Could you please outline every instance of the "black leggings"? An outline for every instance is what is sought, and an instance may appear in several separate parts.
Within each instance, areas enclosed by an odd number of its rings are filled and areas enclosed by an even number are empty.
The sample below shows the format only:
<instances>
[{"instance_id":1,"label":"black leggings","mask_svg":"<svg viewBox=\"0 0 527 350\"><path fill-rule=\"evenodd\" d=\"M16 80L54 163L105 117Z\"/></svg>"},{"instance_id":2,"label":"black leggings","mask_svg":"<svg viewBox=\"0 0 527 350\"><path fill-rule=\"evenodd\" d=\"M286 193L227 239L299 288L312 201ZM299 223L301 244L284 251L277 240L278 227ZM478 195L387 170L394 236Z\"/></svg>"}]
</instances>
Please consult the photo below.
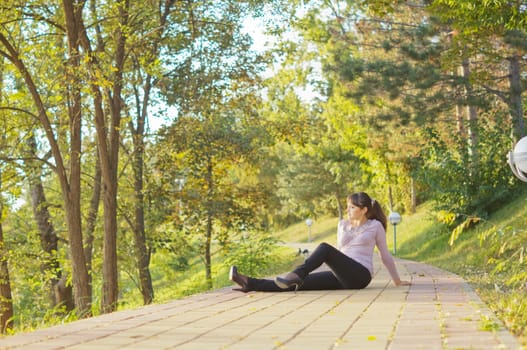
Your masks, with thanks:
<instances>
[{"instance_id":1,"label":"black leggings","mask_svg":"<svg viewBox=\"0 0 527 350\"><path fill-rule=\"evenodd\" d=\"M299 290L325 290L348 289L363 289L371 282L371 275L369 270L362 265L327 243L321 243L305 261L302 265L298 266L293 272L305 280ZM270 292L294 290L294 287L285 290L278 287L273 280L265 279L260 279L249 277L247 289L253 291L266 291ZM324 263L330 267L331 271L310 273L319 267Z\"/></svg>"}]
</instances>

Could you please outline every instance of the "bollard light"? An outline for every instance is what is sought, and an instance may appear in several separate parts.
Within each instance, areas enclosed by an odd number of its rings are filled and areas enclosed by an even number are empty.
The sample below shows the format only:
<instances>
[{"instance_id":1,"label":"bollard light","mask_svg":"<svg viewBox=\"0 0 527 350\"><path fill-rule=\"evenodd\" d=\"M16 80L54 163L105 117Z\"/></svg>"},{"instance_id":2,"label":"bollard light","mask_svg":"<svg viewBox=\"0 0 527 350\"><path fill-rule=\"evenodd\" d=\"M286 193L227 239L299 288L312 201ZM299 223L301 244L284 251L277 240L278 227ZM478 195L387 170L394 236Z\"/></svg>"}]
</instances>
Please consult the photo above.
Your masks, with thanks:
<instances>
[{"instance_id":1,"label":"bollard light","mask_svg":"<svg viewBox=\"0 0 527 350\"><path fill-rule=\"evenodd\" d=\"M388 218L390 222L393 226L393 232L394 243L393 250L393 254L396 255L396 225L400 223L402 219L401 215L397 212L391 212Z\"/></svg>"},{"instance_id":2,"label":"bollard light","mask_svg":"<svg viewBox=\"0 0 527 350\"><path fill-rule=\"evenodd\" d=\"M527 137L524 137L518 141L513 150L513 151L509 152L508 157L508 162L515 176L521 180L527 183Z\"/></svg>"},{"instance_id":3,"label":"bollard light","mask_svg":"<svg viewBox=\"0 0 527 350\"><path fill-rule=\"evenodd\" d=\"M313 223L313 220L309 218L305 220L305 222L308 227L308 242L311 242L311 227Z\"/></svg>"}]
</instances>

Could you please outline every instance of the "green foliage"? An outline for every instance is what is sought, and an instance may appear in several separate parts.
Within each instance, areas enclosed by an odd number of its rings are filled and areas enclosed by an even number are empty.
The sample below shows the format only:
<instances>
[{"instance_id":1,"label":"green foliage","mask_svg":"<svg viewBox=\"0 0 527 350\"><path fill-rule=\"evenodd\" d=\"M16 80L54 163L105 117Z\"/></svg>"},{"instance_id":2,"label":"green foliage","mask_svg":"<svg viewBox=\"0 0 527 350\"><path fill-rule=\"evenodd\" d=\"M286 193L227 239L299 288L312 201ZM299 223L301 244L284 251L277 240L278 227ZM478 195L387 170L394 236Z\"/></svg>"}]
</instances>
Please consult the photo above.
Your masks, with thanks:
<instances>
[{"instance_id":1,"label":"green foliage","mask_svg":"<svg viewBox=\"0 0 527 350\"><path fill-rule=\"evenodd\" d=\"M519 229L513 226L499 227L491 226L490 228L481 231L478 236L481 247L487 249L487 265L492 268L490 271L490 278L500 278L508 288L519 289L527 288L527 258L526 253L527 249L527 245L524 245L527 240L527 229L523 228Z\"/></svg>"},{"instance_id":2,"label":"green foliage","mask_svg":"<svg viewBox=\"0 0 527 350\"><path fill-rule=\"evenodd\" d=\"M453 23L455 27L462 28L467 32L477 30L486 31L484 30L513 29L520 29L527 30L527 21L525 17L525 4L522 2L513 2L506 0L494 0L490 1L470 0L435 0L431 2L431 8L435 13L439 14L445 19Z\"/></svg>"},{"instance_id":3,"label":"green foliage","mask_svg":"<svg viewBox=\"0 0 527 350\"><path fill-rule=\"evenodd\" d=\"M274 236L267 234L255 232L244 232L232 238L232 242L226 246L224 263L226 266L235 265L246 274L252 276L261 276L262 273L278 262L278 258L276 254L278 240Z\"/></svg>"},{"instance_id":4,"label":"green foliage","mask_svg":"<svg viewBox=\"0 0 527 350\"><path fill-rule=\"evenodd\" d=\"M485 315L482 315L480 321L480 329L486 331L496 331L500 329L501 327L500 323L495 322L494 318L491 318Z\"/></svg>"},{"instance_id":5,"label":"green foliage","mask_svg":"<svg viewBox=\"0 0 527 350\"><path fill-rule=\"evenodd\" d=\"M470 228L480 221L481 219L477 217L468 217L462 222L454 228L450 236L449 242L448 242L450 246L454 245L454 244L457 239L462 233Z\"/></svg>"},{"instance_id":6,"label":"green foliage","mask_svg":"<svg viewBox=\"0 0 527 350\"><path fill-rule=\"evenodd\" d=\"M437 210L443 210L450 216L445 222L452 226L456 226L467 220L474 224L470 217L488 218L489 213L508 201L514 190L509 184L510 174L509 169L503 166L503 154L506 154L509 145L509 141L504 130L491 121L488 128L480 128L480 146L477 164L472 160L467 143L461 139L453 138L449 135L442 136L432 129L428 129L428 144L423 150L423 159L426 159L425 166L417 171L421 181L427 184L431 190ZM464 224L458 230L464 230Z\"/></svg>"},{"instance_id":7,"label":"green foliage","mask_svg":"<svg viewBox=\"0 0 527 350\"><path fill-rule=\"evenodd\" d=\"M280 155L276 185L276 193L281 201L282 212L277 215L284 216L289 215L297 220L312 216L324 215L329 212L338 215L338 209L342 204L338 202L347 193L349 184L354 174L358 173L355 164L359 163L358 157L351 151L345 149L339 144L320 137L317 141L305 145L301 150L282 143L276 146L277 151Z\"/></svg>"},{"instance_id":8,"label":"green foliage","mask_svg":"<svg viewBox=\"0 0 527 350\"><path fill-rule=\"evenodd\" d=\"M527 326L527 301L525 297L525 289L521 290L510 290L506 292L482 288L478 288L478 292L482 298L482 299L486 301L502 322L515 334L520 337L520 341L524 346L527 345L526 324Z\"/></svg>"}]
</instances>

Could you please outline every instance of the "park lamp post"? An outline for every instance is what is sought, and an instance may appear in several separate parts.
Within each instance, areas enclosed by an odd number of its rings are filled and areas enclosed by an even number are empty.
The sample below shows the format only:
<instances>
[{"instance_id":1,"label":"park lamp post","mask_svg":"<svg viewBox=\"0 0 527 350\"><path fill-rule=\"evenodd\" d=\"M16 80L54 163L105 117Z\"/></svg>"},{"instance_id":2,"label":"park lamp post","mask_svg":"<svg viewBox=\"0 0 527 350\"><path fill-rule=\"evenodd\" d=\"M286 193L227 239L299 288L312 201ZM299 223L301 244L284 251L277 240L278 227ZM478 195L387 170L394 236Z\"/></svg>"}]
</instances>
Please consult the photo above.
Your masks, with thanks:
<instances>
[{"instance_id":1,"label":"park lamp post","mask_svg":"<svg viewBox=\"0 0 527 350\"><path fill-rule=\"evenodd\" d=\"M313 223L313 220L311 218L307 218L305 222L308 227L308 242L311 242L311 227Z\"/></svg>"},{"instance_id":2,"label":"park lamp post","mask_svg":"<svg viewBox=\"0 0 527 350\"><path fill-rule=\"evenodd\" d=\"M388 218L390 222L393 226L393 237L394 241L393 250L393 254L396 255L396 225L400 223L402 219L400 214L397 212L391 212Z\"/></svg>"},{"instance_id":3,"label":"park lamp post","mask_svg":"<svg viewBox=\"0 0 527 350\"><path fill-rule=\"evenodd\" d=\"M508 162L515 176L522 181L527 182L527 136L519 140L512 151L508 155Z\"/></svg>"}]
</instances>

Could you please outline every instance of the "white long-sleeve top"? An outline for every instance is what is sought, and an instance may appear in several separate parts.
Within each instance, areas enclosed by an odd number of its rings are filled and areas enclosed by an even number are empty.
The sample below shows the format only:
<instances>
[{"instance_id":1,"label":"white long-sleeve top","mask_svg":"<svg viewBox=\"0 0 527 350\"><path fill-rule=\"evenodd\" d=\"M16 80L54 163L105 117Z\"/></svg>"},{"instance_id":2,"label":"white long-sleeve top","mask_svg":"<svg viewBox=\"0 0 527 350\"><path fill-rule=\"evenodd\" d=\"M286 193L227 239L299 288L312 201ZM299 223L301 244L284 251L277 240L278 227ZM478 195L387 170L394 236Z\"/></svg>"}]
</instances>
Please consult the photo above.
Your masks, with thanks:
<instances>
[{"instance_id":1,"label":"white long-sleeve top","mask_svg":"<svg viewBox=\"0 0 527 350\"><path fill-rule=\"evenodd\" d=\"M379 220L371 219L367 220L364 224L354 228L349 220L343 219L338 223L337 240L337 247L343 253L361 264L368 269L373 277L373 255L374 247L377 246L379 252L383 263L388 270L393 280L396 281L400 279L392 256L388 249L386 239L386 231Z\"/></svg>"}]
</instances>

